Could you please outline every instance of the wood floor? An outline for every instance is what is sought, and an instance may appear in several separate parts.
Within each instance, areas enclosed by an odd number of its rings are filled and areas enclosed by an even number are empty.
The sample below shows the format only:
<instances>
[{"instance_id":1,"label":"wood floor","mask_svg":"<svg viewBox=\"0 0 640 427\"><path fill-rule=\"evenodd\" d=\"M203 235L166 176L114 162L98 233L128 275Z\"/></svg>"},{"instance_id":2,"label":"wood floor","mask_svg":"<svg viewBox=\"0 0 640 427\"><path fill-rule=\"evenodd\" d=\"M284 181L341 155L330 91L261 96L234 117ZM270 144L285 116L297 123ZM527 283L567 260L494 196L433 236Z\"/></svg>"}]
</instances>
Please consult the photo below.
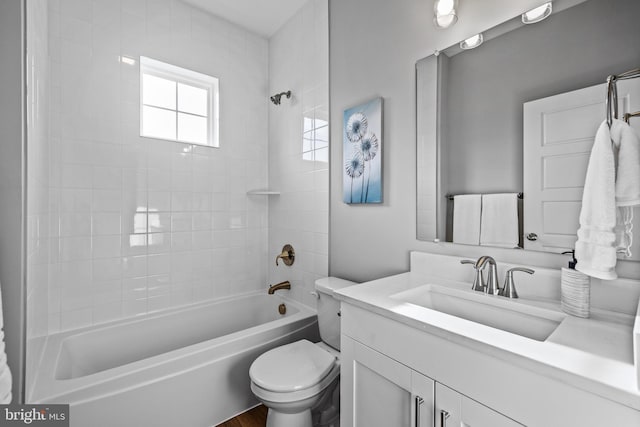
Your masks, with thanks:
<instances>
[{"instance_id":1,"label":"wood floor","mask_svg":"<svg viewBox=\"0 0 640 427\"><path fill-rule=\"evenodd\" d=\"M260 405L225 422L216 427L266 427L267 409L264 405Z\"/></svg>"}]
</instances>

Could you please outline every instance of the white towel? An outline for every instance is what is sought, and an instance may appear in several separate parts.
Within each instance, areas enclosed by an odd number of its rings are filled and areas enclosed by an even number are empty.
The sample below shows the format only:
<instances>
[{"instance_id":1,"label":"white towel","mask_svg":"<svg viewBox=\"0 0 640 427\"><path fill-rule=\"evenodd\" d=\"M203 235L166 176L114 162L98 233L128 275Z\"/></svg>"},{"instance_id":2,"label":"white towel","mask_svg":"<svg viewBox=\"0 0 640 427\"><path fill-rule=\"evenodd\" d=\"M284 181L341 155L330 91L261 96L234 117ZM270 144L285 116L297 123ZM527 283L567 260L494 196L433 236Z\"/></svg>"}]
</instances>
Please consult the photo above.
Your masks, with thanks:
<instances>
[{"instance_id":1,"label":"white towel","mask_svg":"<svg viewBox=\"0 0 640 427\"><path fill-rule=\"evenodd\" d=\"M509 248L514 248L518 247L519 238L518 233L518 193L498 193L496 194L488 194L482 195L482 208L481 223L480 244L484 246L495 246Z\"/></svg>"},{"instance_id":2,"label":"white towel","mask_svg":"<svg viewBox=\"0 0 640 427\"><path fill-rule=\"evenodd\" d=\"M640 206L640 139L636 131L627 124L618 120L612 122L611 132L611 138L614 145L614 157L617 150L617 166L615 186L615 194L617 210L616 215L616 226L614 230L616 237L616 251L630 258L631 254L633 210L633 206Z\"/></svg>"},{"instance_id":3,"label":"white towel","mask_svg":"<svg viewBox=\"0 0 640 427\"><path fill-rule=\"evenodd\" d=\"M578 238L575 249L577 262L576 269L590 276L606 280L617 279L616 267L616 251L628 253L631 240L632 207L640 203L640 151L637 134L625 123L619 120L613 120L611 130L605 121L601 124L597 132L591 153L585 181L580 216L580 227L577 232Z\"/></svg>"},{"instance_id":4,"label":"white towel","mask_svg":"<svg viewBox=\"0 0 640 427\"><path fill-rule=\"evenodd\" d=\"M0 288L0 404L10 404L12 397L12 378L10 370L7 364L4 339L3 324L3 312L2 307L1 286Z\"/></svg>"},{"instance_id":5,"label":"white towel","mask_svg":"<svg viewBox=\"0 0 640 427\"><path fill-rule=\"evenodd\" d=\"M453 243L477 245L480 243L480 227L481 205L481 195L459 195L454 196L453 213Z\"/></svg>"}]
</instances>

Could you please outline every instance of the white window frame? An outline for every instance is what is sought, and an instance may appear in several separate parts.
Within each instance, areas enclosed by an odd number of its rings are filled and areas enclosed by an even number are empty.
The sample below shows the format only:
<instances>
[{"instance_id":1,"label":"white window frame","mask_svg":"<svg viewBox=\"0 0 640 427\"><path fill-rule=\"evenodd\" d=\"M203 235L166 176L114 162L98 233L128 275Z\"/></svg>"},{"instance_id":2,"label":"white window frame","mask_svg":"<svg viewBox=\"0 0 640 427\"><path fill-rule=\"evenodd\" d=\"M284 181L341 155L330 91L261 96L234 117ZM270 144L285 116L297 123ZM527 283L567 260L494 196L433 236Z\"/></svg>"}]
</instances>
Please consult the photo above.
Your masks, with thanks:
<instances>
[{"instance_id":1,"label":"white window frame","mask_svg":"<svg viewBox=\"0 0 640 427\"><path fill-rule=\"evenodd\" d=\"M163 62L148 57L140 56L140 136L145 138L160 139L203 146L219 147L219 80L218 78ZM178 138L178 123L177 121L178 113L187 114L198 117L205 117L203 116L179 110L177 100L175 109L166 108L150 105L151 107L159 108L176 113L176 138L164 138L144 135L143 108L145 105L143 102L143 76L146 74L151 75L191 86L207 90L208 94L207 107L208 114L207 119L207 131L208 139L206 144L199 143L191 141L183 141Z\"/></svg>"}]
</instances>

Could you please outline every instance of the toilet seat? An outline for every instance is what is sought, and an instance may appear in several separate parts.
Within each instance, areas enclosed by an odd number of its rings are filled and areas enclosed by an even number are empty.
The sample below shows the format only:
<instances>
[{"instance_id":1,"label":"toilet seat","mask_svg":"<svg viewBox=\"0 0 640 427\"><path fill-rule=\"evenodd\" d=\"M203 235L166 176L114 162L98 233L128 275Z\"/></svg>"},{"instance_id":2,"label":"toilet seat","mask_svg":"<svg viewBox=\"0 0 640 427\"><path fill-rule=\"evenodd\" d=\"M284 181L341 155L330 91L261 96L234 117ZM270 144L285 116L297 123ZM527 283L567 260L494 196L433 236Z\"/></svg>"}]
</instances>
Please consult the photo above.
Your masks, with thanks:
<instances>
[{"instance_id":1,"label":"toilet seat","mask_svg":"<svg viewBox=\"0 0 640 427\"><path fill-rule=\"evenodd\" d=\"M258 357L251 366L249 373L251 380L261 388L275 392L291 392L309 388L319 383L332 369L337 359L334 355L305 339L270 350Z\"/></svg>"},{"instance_id":2,"label":"toilet seat","mask_svg":"<svg viewBox=\"0 0 640 427\"><path fill-rule=\"evenodd\" d=\"M252 381L251 386L252 391L262 402L267 403L267 402L280 403L300 402L306 399L311 398L319 394L329 386L334 381L340 376L340 367L339 363L336 363L327 376L326 376L318 383L308 388L290 392L276 392L260 387Z\"/></svg>"},{"instance_id":3,"label":"toilet seat","mask_svg":"<svg viewBox=\"0 0 640 427\"><path fill-rule=\"evenodd\" d=\"M251 379L251 387L255 394L262 400L274 402L291 402L308 398L316 395L321 392L339 376L340 370L339 360L335 350L326 348L318 344L314 344L307 340L301 340L271 350L258 357L251 366L249 374Z\"/></svg>"}]
</instances>

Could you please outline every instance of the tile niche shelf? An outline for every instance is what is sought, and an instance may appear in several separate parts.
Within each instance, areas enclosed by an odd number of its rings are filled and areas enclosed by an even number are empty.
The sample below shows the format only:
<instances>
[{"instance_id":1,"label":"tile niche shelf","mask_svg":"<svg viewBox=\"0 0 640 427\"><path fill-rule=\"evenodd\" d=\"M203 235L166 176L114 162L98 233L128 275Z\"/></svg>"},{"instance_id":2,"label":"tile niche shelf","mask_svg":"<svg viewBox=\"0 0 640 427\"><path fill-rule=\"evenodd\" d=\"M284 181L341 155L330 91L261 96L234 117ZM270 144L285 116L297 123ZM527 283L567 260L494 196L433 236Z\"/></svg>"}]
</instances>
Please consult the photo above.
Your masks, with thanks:
<instances>
[{"instance_id":1,"label":"tile niche shelf","mask_svg":"<svg viewBox=\"0 0 640 427\"><path fill-rule=\"evenodd\" d=\"M247 195L280 195L280 191L268 190L249 190L251 191L247 191Z\"/></svg>"}]
</instances>

